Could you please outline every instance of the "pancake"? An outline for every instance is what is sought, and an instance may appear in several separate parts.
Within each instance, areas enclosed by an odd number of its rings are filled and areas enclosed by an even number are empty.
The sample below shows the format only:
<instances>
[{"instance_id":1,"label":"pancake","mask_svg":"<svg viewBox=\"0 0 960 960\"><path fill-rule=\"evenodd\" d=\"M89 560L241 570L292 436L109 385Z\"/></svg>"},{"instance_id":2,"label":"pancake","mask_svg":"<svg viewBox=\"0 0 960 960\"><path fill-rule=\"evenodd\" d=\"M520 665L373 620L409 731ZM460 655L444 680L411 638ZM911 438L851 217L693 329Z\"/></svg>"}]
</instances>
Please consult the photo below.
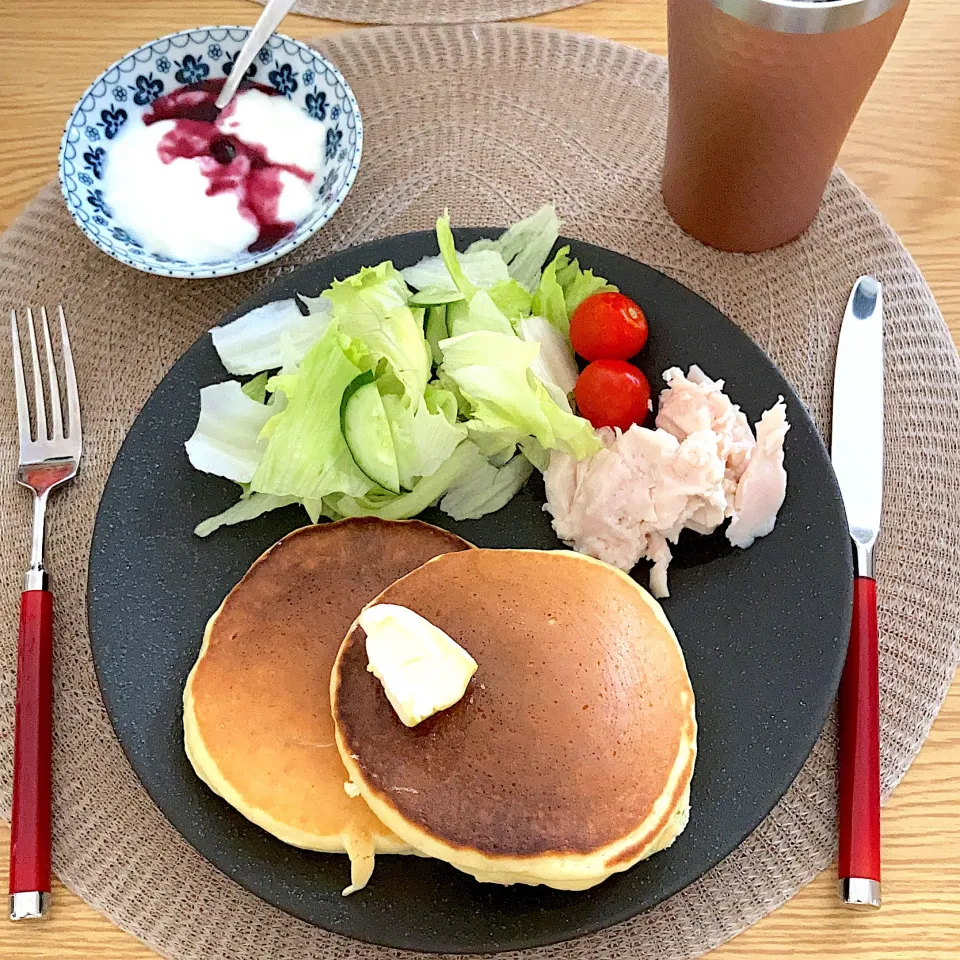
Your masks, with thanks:
<instances>
[{"instance_id":1,"label":"pancake","mask_svg":"<svg viewBox=\"0 0 960 960\"><path fill-rule=\"evenodd\" d=\"M188 678L184 692L185 751L200 778L251 821L286 843L311 850L349 853L352 864L352 887L362 886L372 871L374 852L410 852L407 845L376 818L362 799L348 797L343 786L348 778L337 751L329 699L331 668L346 632L365 605L391 583L439 554L471 548L459 537L420 521L385 521L363 518L307 527L290 534L262 555L230 593L207 625L199 657Z\"/></svg>"},{"instance_id":2,"label":"pancake","mask_svg":"<svg viewBox=\"0 0 960 960\"><path fill-rule=\"evenodd\" d=\"M696 746L694 697L680 646L658 603L627 575L603 563L574 553L512 550L476 550L438 557L386 589L376 601L409 607L449 634L480 665L461 701L412 728L405 727L391 707L378 680L368 672L364 631L355 623L343 642L330 682L338 748L353 781L379 819L419 853L446 861L483 882L544 884L561 889L586 889L668 846L686 827Z\"/></svg>"}]
</instances>

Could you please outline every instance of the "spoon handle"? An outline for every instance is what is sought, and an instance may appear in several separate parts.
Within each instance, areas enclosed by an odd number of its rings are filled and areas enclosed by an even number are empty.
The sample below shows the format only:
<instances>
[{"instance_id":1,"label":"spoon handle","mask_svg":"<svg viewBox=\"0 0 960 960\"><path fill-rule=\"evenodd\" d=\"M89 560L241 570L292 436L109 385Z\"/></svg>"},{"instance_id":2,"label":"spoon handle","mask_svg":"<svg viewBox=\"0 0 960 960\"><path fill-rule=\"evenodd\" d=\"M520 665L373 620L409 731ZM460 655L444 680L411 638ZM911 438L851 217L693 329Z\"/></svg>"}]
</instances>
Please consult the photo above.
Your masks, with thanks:
<instances>
[{"instance_id":1,"label":"spoon handle","mask_svg":"<svg viewBox=\"0 0 960 960\"><path fill-rule=\"evenodd\" d=\"M232 100L247 71L260 49L273 33L292 7L296 0L269 0L243 46L233 66L225 84L215 104L218 109L222 109Z\"/></svg>"}]
</instances>

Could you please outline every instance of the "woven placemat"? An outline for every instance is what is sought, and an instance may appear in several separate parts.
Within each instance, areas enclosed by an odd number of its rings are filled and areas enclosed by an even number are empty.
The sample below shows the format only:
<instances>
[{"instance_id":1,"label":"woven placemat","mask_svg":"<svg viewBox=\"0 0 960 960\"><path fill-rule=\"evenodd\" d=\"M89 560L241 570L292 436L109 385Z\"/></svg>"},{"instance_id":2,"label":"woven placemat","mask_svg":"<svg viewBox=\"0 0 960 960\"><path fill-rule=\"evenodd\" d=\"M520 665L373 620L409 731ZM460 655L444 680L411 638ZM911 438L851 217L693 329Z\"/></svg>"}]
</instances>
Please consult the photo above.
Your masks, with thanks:
<instances>
[{"instance_id":1,"label":"woven placemat","mask_svg":"<svg viewBox=\"0 0 960 960\"><path fill-rule=\"evenodd\" d=\"M354 23L394 25L468 23L513 20L585 4L591 0L298 0L292 10L305 15ZM267 0L255 0L261 4Z\"/></svg>"},{"instance_id":2,"label":"woven placemat","mask_svg":"<svg viewBox=\"0 0 960 960\"><path fill-rule=\"evenodd\" d=\"M447 204L457 224L506 224L552 198L567 221L566 232L648 262L702 294L751 334L774 358L825 429L829 419L832 362L845 300L854 278L868 271L884 281L887 307L887 463L885 532L879 558L882 688L882 788L887 797L916 755L946 693L960 653L960 543L955 510L960 492L960 366L943 320L914 262L863 195L839 172L832 177L821 214L805 236L785 248L758 256L727 255L704 247L673 226L662 205L658 187L665 128L666 68L663 59L613 43L533 28L493 26L354 31L316 43L342 70L357 94L365 122L365 157L356 185L339 213L318 237L273 268L217 281L177 281L146 276L114 262L90 245L70 222L55 184L48 185L0 241L0 305L64 304L70 317L84 412L85 462L79 479L54 501L48 554L56 593L54 868L65 882L98 909L162 953L180 960L372 960L397 956L314 929L262 903L200 858L169 826L139 786L112 732L96 686L87 637L85 595L87 552L99 496L124 434L156 383L187 346L236 303L291 266L363 240L429 226ZM620 957L672 960L700 955L776 908L829 863L835 851L835 731L830 723L798 778L767 820L721 865L672 900L614 929L537 953L557 960ZM0 391L0 551L5 587L0 598L0 808L9 806L18 582L27 553L28 501L10 482L16 456L12 389ZM7 349L0 350L0 386L12 383Z\"/></svg>"}]
</instances>

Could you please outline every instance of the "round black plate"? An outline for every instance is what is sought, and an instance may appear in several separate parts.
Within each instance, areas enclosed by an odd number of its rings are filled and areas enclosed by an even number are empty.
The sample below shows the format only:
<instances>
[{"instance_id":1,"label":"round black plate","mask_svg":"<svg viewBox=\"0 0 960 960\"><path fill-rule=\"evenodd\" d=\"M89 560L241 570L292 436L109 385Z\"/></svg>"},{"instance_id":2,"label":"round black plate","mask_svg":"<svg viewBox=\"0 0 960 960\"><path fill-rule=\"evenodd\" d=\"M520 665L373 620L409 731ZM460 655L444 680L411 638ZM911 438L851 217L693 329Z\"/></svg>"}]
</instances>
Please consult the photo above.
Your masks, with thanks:
<instances>
[{"instance_id":1,"label":"round black plate","mask_svg":"<svg viewBox=\"0 0 960 960\"><path fill-rule=\"evenodd\" d=\"M441 952L487 952L549 944L603 928L650 908L701 876L737 846L766 816L797 774L821 729L837 688L850 624L852 567L842 503L826 451L801 401L769 360L736 326L694 293L650 268L602 248L569 241L583 265L606 277L645 307L653 334L641 362L655 390L663 369L697 363L726 384L752 421L783 394L792 426L785 445L790 487L775 531L746 551L733 550L721 536L682 538L669 576L673 595L663 604L683 646L697 699L699 750L692 790L690 826L672 847L592 890L576 894L542 888L485 886L433 859L381 856L369 889L345 899L339 895L349 875L345 857L305 852L283 844L249 822L205 787L192 771L182 747L181 693L209 616L253 561L272 543L307 520L300 508L289 508L201 540L190 533L197 522L225 508L237 497L234 485L191 469L182 447L197 421L200 386L227 378L206 335L186 352L153 393L124 442L100 504L90 559L89 614L92 651L106 708L133 768L164 815L197 850L233 879L272 904L333 932L392 947ZM295 271L241 306L227 319L297 291L315 295L332 281L389 258L400 268L437 251L433 233L417 233L362 245ZM484 547L559 547L542 506L542 484L533 483L502 510L479 521L456 523L433 510L424 517ZM493 231L465 230L457 238L463 243Z\"/></svg>"}]
</instances>

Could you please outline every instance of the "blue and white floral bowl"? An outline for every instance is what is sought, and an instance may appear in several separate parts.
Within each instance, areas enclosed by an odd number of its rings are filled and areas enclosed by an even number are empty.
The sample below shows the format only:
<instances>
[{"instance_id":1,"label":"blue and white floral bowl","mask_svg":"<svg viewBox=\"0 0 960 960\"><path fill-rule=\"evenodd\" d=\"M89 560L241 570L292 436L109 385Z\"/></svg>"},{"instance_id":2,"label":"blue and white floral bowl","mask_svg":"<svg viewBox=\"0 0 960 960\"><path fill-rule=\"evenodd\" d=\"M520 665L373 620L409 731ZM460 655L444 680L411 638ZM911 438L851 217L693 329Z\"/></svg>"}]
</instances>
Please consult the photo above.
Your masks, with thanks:
<instances>
[{"instance_id":1,"label":"blue and white floral bowl","mask_svg":"<svg viewBox=\"0 0 960 960\"><path fill-rule=\"evenodd\" d=\"M148 111L155 99L184 85L228 75L250 28L244 27L208 27L168 35L143 46L116 62L91 84L73 111L62 137L59 161L59 176L67 207L81 230L102 250L127 265L150 273L183 278L206 278L248 271L275 260L301 245L333 216L352 186L360 164L362 145L362 122L354 93L337 69L316 51L297 41L276 33L270 38L247 73L249 79L272 86L315 119L329 121L326 143L326 170L313 213L290 234L265 252L246 252L221 262L194 264L151 253L113 221L109 203L100 186L105 165L109 163L111 143L126 122Z\"/></svg>"}]
</instances>

